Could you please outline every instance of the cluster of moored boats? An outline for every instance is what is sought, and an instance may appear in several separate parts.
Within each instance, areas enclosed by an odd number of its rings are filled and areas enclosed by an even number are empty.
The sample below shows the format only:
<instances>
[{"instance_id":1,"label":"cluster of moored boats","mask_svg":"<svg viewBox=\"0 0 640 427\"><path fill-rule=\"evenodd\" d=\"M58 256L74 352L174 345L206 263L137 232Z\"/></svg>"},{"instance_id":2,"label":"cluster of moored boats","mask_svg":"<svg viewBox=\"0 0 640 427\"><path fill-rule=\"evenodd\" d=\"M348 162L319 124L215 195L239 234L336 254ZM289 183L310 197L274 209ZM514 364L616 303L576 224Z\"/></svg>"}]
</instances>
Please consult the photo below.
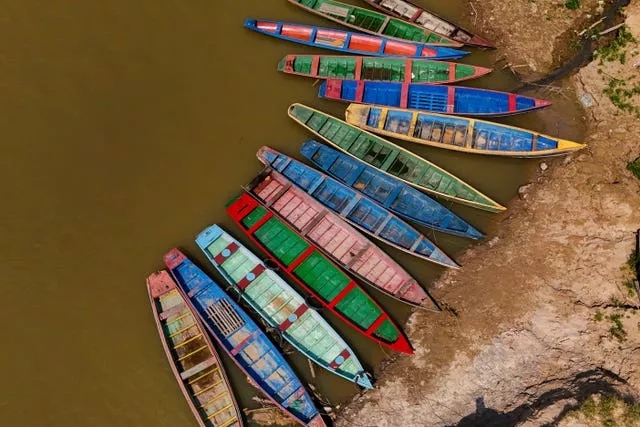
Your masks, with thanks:
<instances>
[{"instance_id":1,"label":"cluster of moored boats","mask_svg":"<svg viewBox=\"0 0 640 427\"><path fill-rule=\"evenodd\" d=\"M308 139L299 150L308 165L266 146L256 154L265 167L225 209L242 233L268 257L264 261L218 224L204 229L194 240L226 283L224 289L177 248L164 255L166 269L148 276L147 285L160 337L178 383L200 425L223 427L243 425L242 415L211 338L224 350L255 386L294 420L304 425L321 427L325 423L304 385L278 349L245 308L312 361L331 372L368 389L373 382L352 349L309 302L315 301L367 338L396 351L411 354L413 349L402 331L380 305L368 295L361 282L417 308L440 311L437 303L404 268L373 243L374 239L446 268L458 268L458 264L410 223L470 239L480 239L483 234L429 195L496 213L505 208L464 181L427 160L379 136L471 153L523 157L539 157L562 154L582 148L582 144L475 118L523 113L548 106L546 101L509 93L446 85L485 75L492 70L441 60L462 58L467 52L455 49L463 45L491 48L491 43L405 0L364 0L382 13L331 0L287 0L305 9L361 32L356 32L264 20L246 20L245 26L260 33L311 46L341 51L360 56L288 55L277 64L280 71L324 80L320 87L320 97L350 102L343 120L301 104L290 105L288 115L327 144ZM303 296L283 278L292 281L308 295Z\"/></svg>"}]
</instances>

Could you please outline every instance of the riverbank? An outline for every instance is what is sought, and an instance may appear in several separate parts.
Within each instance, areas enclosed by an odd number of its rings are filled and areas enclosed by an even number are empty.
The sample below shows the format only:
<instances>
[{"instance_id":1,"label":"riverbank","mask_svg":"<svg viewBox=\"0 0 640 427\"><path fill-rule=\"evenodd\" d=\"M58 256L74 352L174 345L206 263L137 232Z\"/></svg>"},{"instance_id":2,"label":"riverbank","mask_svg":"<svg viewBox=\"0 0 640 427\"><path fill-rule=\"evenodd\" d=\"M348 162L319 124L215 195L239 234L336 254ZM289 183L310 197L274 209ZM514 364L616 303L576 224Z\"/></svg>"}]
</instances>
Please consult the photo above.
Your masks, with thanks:
<instances>
[{"instance_id":1,"label":"riverbank","mask_svg":"<svg viewBox=\"0 0 640 427\"><path fill-rule=\"evenodd\" d=\"M542 162L532 185L522 187L520 200L514 200L504 214L497 234L459 257L464 269L446 273L434 286L433 293L448 309L445 314L414 313L408 322L408 334L417 351L413 357L400 356L379 375L377 389L360 394L343 410L337 426L528 425L540 425L553 422L569 425L600 424L608 415L578 409L594 393L614 394L630 401L638 398L640 349L638 297L630 285L631 273L628 262L635 245L634 233L640 226L640 182L625 166L640 154L640 128L635 108L640 102L632 79L637 76L640 46L631 42L616 50L602 49L605 61L596 60L562 83L560 90L585 104L588 149L571 157ZM569 36L594 21L599 2L583 1L578 11L567 10L563 3L541 0L533 2L506 2L485 0L473 2L480 31L498 42L512 67L519 58L527 64L517 70L533 79L557 67L570 48L562 49ZM640 40L640 7L636 3L626 9L628 33ZM636 420L619 414L630 425Z\"/></svg>"}]
</instances>

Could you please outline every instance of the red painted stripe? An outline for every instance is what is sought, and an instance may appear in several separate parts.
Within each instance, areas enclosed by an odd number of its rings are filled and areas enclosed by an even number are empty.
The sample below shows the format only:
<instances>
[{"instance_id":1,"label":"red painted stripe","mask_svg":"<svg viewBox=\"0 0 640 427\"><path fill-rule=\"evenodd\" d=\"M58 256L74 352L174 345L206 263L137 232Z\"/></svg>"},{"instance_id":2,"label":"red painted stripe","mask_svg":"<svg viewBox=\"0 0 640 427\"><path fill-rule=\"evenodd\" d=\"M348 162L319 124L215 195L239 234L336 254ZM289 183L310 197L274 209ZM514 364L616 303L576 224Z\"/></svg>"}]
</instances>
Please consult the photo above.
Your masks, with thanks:
<instances>
[{"instance_id":1,"label":"red painted stripe","mask_svg":"<svg viewBox=\"0 0 640 427\"><path fill-rule=\"evenodd\" d=\"M356 66L354 76L354 80L360 80L361 78L363 61L363 57L357 57L356 60Z\"/></svg>"},{"instance_id":2,"label":"red painted stripe","mask_svg":"<svg viewBox=\"0 0 640 427\"><path fill-rule=\"evenodd\" d=\"M214 257L214 261L219 265L220 265L229 257L239 249L238 245L234 242L232 242L216 256ZM223 255L224 250L228 250L230 252L227 256Z\"/></svg>"},{"instance_id":3,"label":"red painted stripe","mask_svg":"<svg viewBox=\"0 0 640 427\"><path fill-rule=\"evenodd\" d=\"M312 72L311 76L316 77L317 77L318 73L319 63L320 59L318 55L315 55L312 61L311 72Z\"/></svg>"},{"instance_id":4,"label":"red painted stripe","mask_svg":"<svg viewBox=\"0 0 640 427\"><path fill-rule=\"evenodd\" d=\"M253 332L244 339L229 352L234 356L244 348L251 339L255 336L256 332Z\"/></svg>"},{"instance_id":5,"label":"red painted stripe","mask_svg":"<svg viewBox=\"0 0 640 427\"><path fill-rule=\"evenodd\" d=\"M226 209L229 216L233 219L237 221L241 220L253 210L258 204L258 202L248 195L243 193L239 198Z\"/></svg>"},{"instance_id":6,"label":"red painted stripe","mask_svg":"<svg viewBox=\"0 0 640 427\"><path fill-rule=\"evenodd\" d=\"M284 332L285 331L297 320L308 310L308 306L304 304L300 305L293 314L294 316L295 314L295 319L291 322L288 317L284 322L283 322L279 325L279 329ZM288 316L291 317L292 315Z\"/></svg>"},{"instance_id":7,"label":"red painted stripe","mask_svg":"<svg viewBox=\"0 0 640 427\"><path fill-rule=\"evenodd\" d=\"M366 334L370 335L389 317L385 316L387 315L381 314L377 320L367 329Z\"/></svg>"},{"instance_id":8,"label":"red painted stripe","mask_svg":"<svg viewBox=\"0 0 640 427\"><path fill-rule=\"evenodd\" d=\"M407 108L408 101L408 97L409 85L405 83L401 85L401 89L400 108Z\"/></svg>"},{"instance_id":9,"label":"red painted stripe","mask_svg":"<svg viewBox=\"0 0 640 427\"><path fill-rule=\"evenodd\" d=\"M341 99L342 91L342 80L336 79L327 79L326 82L326 86L325 97L332 99L337 99L337 100Z\"/></svg>"},{"instance_id":10,"label":"red painted stripe","mask_svg":"<svg viewBox=\"0 0 640 427\"><path fill-rule=\"evenodd\" d=\"M291 272L301 263L312 253L316 250L314 246L310 245L296 260L294 260L287 268L287 272Z\"/></svg>"},{"instance_id":11,"label":"red painted stripe","mask_svg":"<svg viewBox=\"0 0 640 427\"><path fill-rule=\"evenodd\" d=\"M454 112L455 102L455 88L454 86L450 86L448 87L447 100L447 112L450 113Z\"/></svg>"},{"instance_id":12,"label":"red painted stripe","mask_svg":"<svg viewBox=\"0 0 640 427\"><path fill-rule=\"evenodd\" d=\"M508 111L512 112L516 110L516 94L511 93L509 94L508 103Z\"/></svg>"},{"instance_id":13,"label":"red painted stripe","mask_svg":"<svg viewBox=\"0 0 640 427\"><path fill-rule=\"evenodd\" d=\"M422 9L418 9L414 15L409 19L409 22L415 22L419 17L422 13L423 11Z\"/></svg>"},{"instance_id":14,"label":"red painted stripe","mask_svg":"<svg viewBox=\"0 0 640 427\"><path fill-rule=\"evenodd\" d=\"M355 99L356 102L361 103L364 95L364 90L365 82L360 80L357 83Z\"/></svg>"},{"instance_id":15,"label":"red painted stripe","mask_svg":"<svg viewBox=\"0 0 640 427\"><path fill-rule=\"evenodd\" d=\"M250 284L261 274L265 271L265 268L263 264L258 264L249 274L253 274L254 278L250 280L246 276L236 284L242 290L244 290Z\"/></svg>"},{"instance_id":16,"label":"red painted stripe","mask_svg":"<svg viewBox=\"0 0 640 427\"><path fill-rule=\"evenodd\" d=\"M287 55L286 58L285 62L285 66L284 71L286 72L290 72L290 73L294 72L295 55Z\"/></svg>"},{"instance_id":17,"label":"red painted stripe","mask_svg":"<svg viewBox=\"0 0 640 427\"><path fill-rule=\"evenodd\" d=\"M450 63L449 66L449 82L451 82L455 81L456 77L456 70L457 64L455 63Z\"/></svg>"},{"instance_id":18,"label":"red painted stripe","mask_svg":"<svg viewBox=\"0 0 640 427\"><path fill-rule=\"evenodd\" d=\"M342 299L356 286L355 282L351 281L329 304L329 307L332 308Z\"/></svg>"},{"instance_id":19,"label":"red painted stripe","mask_svg":"<svg viewBox=\"0 0 640 427\"><path fill-rule=\"evenodd\" d=\"M336 369L344 363L351 355L351 354L348 349L344 349L330 364L331 369ZM343 358L342 363L338 363L337 364L336 359L341 356Z\"/></svg>"},{"instance_id":20,"label":"red painted stripe","mask_svg":"<svg viewBox=\"0 0 640 427\"><path fill-rule=\"evenodd\" d=\"M251 234L252 234L263 225L267 221L273 216L273 212L268 211L263 217L250 228L246 231Z\"/></svg>"},{"instance_id":21,"label":"red painted stripe","mask_svg":"<svg viewBox=\"0 0 640 427\"><path fill-rule=\"evenodd\" d=\"M412 68L413 62L410 58L405 61L405 75L404 82L407 83L411 83L413 78L412 73Z\"/></svg>"}]
</instances>

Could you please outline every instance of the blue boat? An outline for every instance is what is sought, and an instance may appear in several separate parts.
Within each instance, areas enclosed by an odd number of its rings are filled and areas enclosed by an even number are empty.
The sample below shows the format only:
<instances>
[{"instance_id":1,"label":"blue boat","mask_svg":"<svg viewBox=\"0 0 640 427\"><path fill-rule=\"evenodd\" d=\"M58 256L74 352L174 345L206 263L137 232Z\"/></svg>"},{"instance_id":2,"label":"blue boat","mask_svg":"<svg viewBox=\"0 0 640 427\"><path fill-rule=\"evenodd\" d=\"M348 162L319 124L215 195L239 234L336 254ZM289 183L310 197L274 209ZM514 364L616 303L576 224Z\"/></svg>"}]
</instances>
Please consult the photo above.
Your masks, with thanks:
<instances>
[{"instance_id":1,"label":"blue boat","mask_svg":"<svg viewBox=\"0 0 640 427\"><path fill-rule=\"evenodd\" d=\"M446 85L430 85L409 83L353 80L335 79L327 79L320 85L319 96L328 99L380 106L385 106L412 110L470 116L506 116L533 111L549 106L550 102L516 94L485 89Z\"/></svg>"},{"instance_id":2,"label":"blue boat","mask_svg":"<svg viewBox=\"0 0 640 427\"><path fill-rule=\"evenodd\" d=\"M325 425L311 398L290 366L268 338L236 302L231 298L210 278L183 254L177 249L173 249L164 256L164 261L174 277L179 287L187 298L209 332L237 365L250 379L261 390L281 409L299 423L307 426L320 427Z\"/></svg>"},{"instance_id":3,"label":"blue boat","mask_svg":"<svg viewBox=\"0 0 640 427\"><path fill-rule=\"evenodd\" d=\"M327 173L337 180L367 196L398 215L424 226L443 232L473 239L478 239L484 237L484 235L448 209L422 192L343 153L313 140L308 140L301 146L300 153L318 168Z\"/></svg>"},{"instance_id":4,"label":"blue boat","mask_svg":"<svg viewBox=\"0 0 640 427\"><path fill-rule=\"evenodd\" d=\"M345 221L373 237L378 239L407 253L449 268L459 268L458 264L421 233L396 215L365 196L318 171L294 159L268 147L263 146L258 151L257 156L260 161L278 172L303 190L327 208L335 212Z\"/></svg>"},{"instance_id":5,"label":"blue boat","mask_svg":"<svg viewBox=\"0 0 640 427\"><path fill-rule=\"evenodd\" d=\"M365 56L400 57L405 57L414 59L425 58L437 60L460 59L469 53L467 52L449 48L408 41L403 41L380 36L369 35L361 33L313 26L275 21L248 19L245 23L245 27L266 35L309 46Z\"/></svg>"},{"instance_id":6,"label":"blue boat","mask_svg":"<svg viewBox=\"0 0 640 427\"><path fill-rule=\"evenodd\" d=\"M353 351L339 335L316 310L310 310L303 297L285 281L267 267L257 256L217 225L212 225L198 235L196 242L212 264L242 298L273 328L279 330L283 338L308 358L332 373L370 389L372 385L367 374Z\"/></svg>"}]
</instances>

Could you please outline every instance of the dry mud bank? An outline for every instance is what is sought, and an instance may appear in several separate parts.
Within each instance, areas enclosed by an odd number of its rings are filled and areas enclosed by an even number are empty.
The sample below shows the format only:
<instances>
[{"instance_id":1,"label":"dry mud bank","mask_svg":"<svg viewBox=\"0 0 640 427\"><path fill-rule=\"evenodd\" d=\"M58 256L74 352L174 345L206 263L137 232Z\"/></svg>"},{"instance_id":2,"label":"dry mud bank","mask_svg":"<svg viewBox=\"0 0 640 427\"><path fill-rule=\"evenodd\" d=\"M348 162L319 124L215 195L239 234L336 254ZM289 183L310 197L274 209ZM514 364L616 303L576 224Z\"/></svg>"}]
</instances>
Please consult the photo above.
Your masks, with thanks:
<instances>
[{"instance_id":1,"label":"dry mud bank","mask_svg":"<svg viewBox=\"0 0 640 427\"><path fill-rule=\"evenodd\" d=\"M628 262L635 245L635 232L640 226L640 182L626 168L627 163L640 155L640 123L635 114L622 111L612 103L614 93L605 94L613 79L621 79L631 88L639 75L640 46L631 43L623 60L593 62L566 81L565 91L592 105L584 110L588 123L587 149L573 156L549 161L530 186L522 189L521 198L511 203L496 236L487 242L468 251L460 259L465 268L445 274L434 286L434 295L450 308L447 314L413 313L408 325L409 336L417 351L413 357L400 357L380 375L377 389L357 396L341 413L337 426L603 425L607 417L618 416L617 425L636 425L636 420L618 407L612 416L578 409L594 393L613 394L629 401L637 400L640 394L640 319L637 295L626 286L632 275ZM475 1L480 18L491 12L494 20L481 22L503 32L502 44L532 62L531 70L548 70L554 65L550 45L585 18L577 15L552 29L544 24L526 38L515 30L540 18L528 15L534 6L560 13L559 3L545 0L510 2L488 0L482 7ZM634 2L626 9L628 30L640 41L640 4ZM622 99L632 105L640 105L637 94ZM595 6L583 1L583 7Z\"/></svg>"}]
</instances>

